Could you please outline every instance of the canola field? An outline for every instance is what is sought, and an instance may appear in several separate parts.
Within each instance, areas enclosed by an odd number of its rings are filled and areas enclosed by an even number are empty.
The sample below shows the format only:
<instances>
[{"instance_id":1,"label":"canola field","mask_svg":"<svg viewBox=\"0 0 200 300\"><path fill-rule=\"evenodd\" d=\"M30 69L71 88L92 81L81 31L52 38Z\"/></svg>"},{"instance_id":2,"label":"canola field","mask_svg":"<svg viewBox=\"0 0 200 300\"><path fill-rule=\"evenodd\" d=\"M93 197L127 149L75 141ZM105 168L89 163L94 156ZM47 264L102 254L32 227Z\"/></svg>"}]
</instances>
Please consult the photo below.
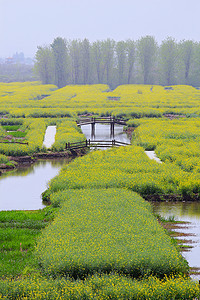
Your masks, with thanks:
<instances>
[{"instance_id":1,"label":"canola field","mask_svg":"<svg viewBox=\"0 0 200 300\"><path fill-rule=\"evenodd\" d=\"M92 275L96 273L107 273L114 272L131 276L135 278L149 274L162 278L173 274L188 273L188 265L166 235L163 228L158 224L157 220L153 217L150 204L141 198L138 194L122 189L88 189L66 190L52 195L54 204L62 199L61 208L53 223L44 231L37 244L36 253L39 263L45 271L45 273L55 276L60 274L70 276L74 278L84 278L88 275Z\"/></svg>"},{"instance_id":2,"label":"canola field","mask_svg":"<svg viewBox=\"0 0 200 300\"><path fill-rule=\"evenodd\" d=\"M127 126L134 129L130 146L100 151L94 151L76 159L68 165L64 166L58 176L51 180L48 192L51 202L51 210L56 212L53 220L41 232L35 242L34 250L29 251L30 261L26 258L26 248L23 253L27 260L23 271L13 272L13 276L2 276L0 283L0 299L180 299L192 299L200 297L198 283L190 280L188 276L189 269L188 265L179 252L179 248L161 227L152 213L151 206L142 197L147 198L151 195L161 198L167 195L175 195L182 199L199 199L200 187L199 154L199 144L200 90L187 86L172 86L168 87L141 85L122 85L111 91L107 85L91 85L69 86L59 89L53 85L43 85L39 82L0 84L0 164L10 164L10 156L21 156L47 152L64 152L66 143L80 142L86 139L76 124L78 116L108 116L123 117L127 119ZM54 143L49 150L43 144L46 127L55 124L57 129ZM163 163L160 164L148 158L143 150L154 150ZM10 250L4 250L4 258L8 254Z\"/></svg>"},{"instance_id":3,"label":"canola field","mask_svg":"<svg viewBox=\"0 0 200 300\"><path fill-rule=\"evenodd\" d=\"M199 102L200 90L190 86L175 86L169 87L142 85L123 85L118 87L114 90L110 91L109 86L103 84L93 85L77 85L67 86L57 90L55 85L42 85L38 82L28 83L0 83L0 115L6 115L16 117L33 117L37 118L42 117L75 117L79 115L87 113L97 115L105 116L111 114L118 117L125 116L129 118L160 117L167 114L175 114L184 117L198 117L200 114L200 106Z\"/></svg>"}]
</instances>

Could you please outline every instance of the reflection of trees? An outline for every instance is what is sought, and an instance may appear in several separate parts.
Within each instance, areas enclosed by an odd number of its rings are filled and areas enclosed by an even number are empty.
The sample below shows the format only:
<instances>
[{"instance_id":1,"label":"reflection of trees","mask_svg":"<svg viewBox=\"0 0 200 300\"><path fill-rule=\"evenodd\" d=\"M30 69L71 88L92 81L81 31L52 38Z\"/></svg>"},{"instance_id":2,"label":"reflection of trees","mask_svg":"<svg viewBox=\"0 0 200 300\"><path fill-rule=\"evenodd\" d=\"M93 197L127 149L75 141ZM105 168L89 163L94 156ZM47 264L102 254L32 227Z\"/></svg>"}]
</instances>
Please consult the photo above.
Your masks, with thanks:
<instances>
[{"instance_id":1,"label":"reflection of trees","mask_svg":"<svg viewBox=\"0 0 200 300\"><path fill-rule=\"evenodd\" d=\"M166 214L173 214L174 216L178 215L182 215L187 216L185 215L196 217L200 217L200 202L196 201L192 202L187 201L189 202L159 202L153 203L153 209L155 213Z\"/></svg>"},{"instance_id":2,"label":"reflection of trees","mask_svg":"<svg viewBox=\"0 0 200 300\"><path fill-rule=\"evenodd\" d=\"M22 165L18 168L14 170L7 172L1 176L4 176L2 177L19 176L26 176L30 174L34 174L35 172L35 168L43 166L44 167L48 164L50 163L52 167L61 167L65 164L67 164L69 163L71 159L67 158L57 158L53 159L43 160L38 160L38 161L32 164L26 164Z\"/></svg>"},{"instance_id":3,"label":"reflection of trees","mask_svg":"<svg viewBox=\"0 0 200 300\"><path fill-rule=\"evenodd\" d=\"M26 176L30 174L34 174L35 173L35 169L37 166L41 166L45 167L47 163L48 164L51 163L52 168L57 167L61 167L65 164L69 163L71 159L63 158L55 158L57 159L39 160L32 164L26 164L22 165L16 169L5 173L1 176L3 177L18 176Z\"/></svg>"},{"instance_id":4,"label":"reflection of trees","mask_svg":"<svg viewBox=\"0 0 200 300\"><path fill-rule=\"evenodd\" d=\"M200 216L200 202L190 202L188 206L189 207L190 215L196 216Z\"/></svg>"},{"instance_id":5,"label":"reflection of trees","mask_svg":"<svg viewBox=\"0 0 200 300\"><path fill-rule=\"evenodd\" d=\"M6 172L4 175L3 173L3 177L18 176L25 176L29 174L34 173L34 166L33 164L29 164L29 165L20 166L20 167L9 172Z\"/></svg>"},{"instance_id":6,"label":"reflection of trees","mask_svg":"<svg viewBox=\"0 0 200 300\"><path fill-rule=\"evenodd\" d=\"M47 161L52 163L50 164L54 167L60 167L64 165L69 163L72 159L73 158L52 158L54 159L49 159L45 161L45 162Z\"/></svg>"}]
</instances>

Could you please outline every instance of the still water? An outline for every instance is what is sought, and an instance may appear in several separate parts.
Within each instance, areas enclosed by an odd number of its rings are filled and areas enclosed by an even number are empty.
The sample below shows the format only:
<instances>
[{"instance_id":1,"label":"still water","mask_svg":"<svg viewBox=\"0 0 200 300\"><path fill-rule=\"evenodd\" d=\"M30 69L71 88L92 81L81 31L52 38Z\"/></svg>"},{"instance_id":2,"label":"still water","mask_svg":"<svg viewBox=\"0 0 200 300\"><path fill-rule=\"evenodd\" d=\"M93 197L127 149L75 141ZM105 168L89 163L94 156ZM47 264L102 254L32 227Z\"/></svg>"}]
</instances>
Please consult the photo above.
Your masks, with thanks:
<instances>
[{"instance_id":1,"label":"still water","mask_svg":"<svg viewBox=\"0 0 200 300\"><path fill-rule=\"evenodd\" d=\"M32 165L15 170L11 172L2 174L0 177L0 211L5 210L35 210L43 208L45 205L42 203L41 194L47 189L49 180L56 176L63 165L64 164L68 163L68 159L63 159L46 160L42 160L38 161Z\"/></svg>"},{"instance_id":2,"label":"still water","mask_svg":"<svg viewBox=\"0 0 200 300\"><path fill-rule=\"evenodd\" d=\"M186 224L180 224L180 228L174 230L185 235L180 238L185 240L187 245L192 247L192 248L182 252L182 254L188 262L191 268L196 268L200 269L200 202L152 202L153 209L156 214L160 214L161 216L166 218L173 217L175 218L175 220L187 222ZM200 279L200 275L192 277Z\"/></svg>"},{"instance_id":3,"label":"still water","mask_svg":"<svg viewBox=\"0 0 200 300\"><path fill-rule=\"evenodd\" d=\"M83 132L87 139L91 139L91 141L100 140L102 140L109 141L114 139L118 141L126 143L130 143L130 139L128 138L126 133L123 132L123 126L121 125L115 125L114 128L114 136L111 134L110 125L102 124L95 124L95 133L96 134L92 135L92 131L90 123L89 125L82 125L81 128L82 132Z\"/></svg>"},{"instance_id":4,"label":"still water","mask_svg":"<svg viewBox=\"0 0 200 300\"><path fill-rule=\"evenodd\" d=\"M43 144L47 149L50 148L51 148L51 147L55 141L56 130L56 126L48 126L46 130L46 131Z\"/></svg>"}]
</instances>

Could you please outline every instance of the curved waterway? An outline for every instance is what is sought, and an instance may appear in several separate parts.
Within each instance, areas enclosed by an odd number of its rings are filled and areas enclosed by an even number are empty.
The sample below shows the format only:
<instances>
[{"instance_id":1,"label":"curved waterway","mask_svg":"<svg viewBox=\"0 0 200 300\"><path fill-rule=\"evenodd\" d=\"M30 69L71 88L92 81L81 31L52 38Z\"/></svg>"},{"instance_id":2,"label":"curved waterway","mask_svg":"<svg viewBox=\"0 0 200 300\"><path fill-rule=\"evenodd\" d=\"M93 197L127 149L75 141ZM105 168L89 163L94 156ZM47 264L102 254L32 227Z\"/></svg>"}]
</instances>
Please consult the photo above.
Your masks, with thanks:
<instances>
[{"instance_id":1,"label":"curved waterway","mask_svg":"<svg viewBox=\"0 0 200 300\"><path fill-rule=\"evenodd\" d=\"M178 221L187 222L182 224L178 224L178 229L172 229L182 234L178 239L184 240L186 244L190 247L185 251L182 252L182 254L188 262L190 267L191 268L199 273L200 271L200 202L168 202L153 202L152 204L154 213L158 214L166 218L173 218ZM198 275L190 275L194 278L200 280L200 274Z\"/></svg>"},{"instance_id":2,"label":"curved waterway","mask_svg":"<svg viewBox=\"0 0 200 300\"><path fill-rule=\"evenodd\" d=\"M69 162L68 159L60 159L46 160L40 160L31 165L26 167L20 168L11 172L2 174L0 177L0 211L5 210L33 210L42 209L45 205L42 203L41 194L47 189L49 180L56 176L63 165Z\"/></svg>"}]
</instances>

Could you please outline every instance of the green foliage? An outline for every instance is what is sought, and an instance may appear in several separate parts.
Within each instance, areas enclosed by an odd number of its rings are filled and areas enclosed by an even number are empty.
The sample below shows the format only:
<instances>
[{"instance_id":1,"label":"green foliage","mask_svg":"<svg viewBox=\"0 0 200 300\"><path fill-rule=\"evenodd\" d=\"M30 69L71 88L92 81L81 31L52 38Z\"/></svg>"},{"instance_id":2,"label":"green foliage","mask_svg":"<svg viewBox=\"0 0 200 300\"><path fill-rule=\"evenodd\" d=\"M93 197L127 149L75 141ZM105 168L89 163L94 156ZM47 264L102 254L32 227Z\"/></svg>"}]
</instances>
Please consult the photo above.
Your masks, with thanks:
<instances>
[{"instance_id":1,"label":"green foliage","mask_svg":"<svg viewBox=\"0 0 200 300\"><path fill-rule=\"evenodd\" d=\"M160 159L166 163L170 162L180 167L182 170L196 174L196 179L192 179L195 180L199 177L199 166L200 162L199 145L200 135L199 130L200 124L199 117L194 119L185 119L169 121L170 120L163 120L152 119L148 121L142 122L139 127L135 130L135 134L136 140L139 144L147 150L155 150Z\"/></svg>"},{"instance_id":2,"label":"green foliage","mask_svg":"<svg viewBox=\"0 0 200 300\"><path fill-rule=\"evenodd\" d=\"M17 131L20 127L20 125L6 125L2 126L6 131Z\"/></svg>"},{"instance_id":3,"label":"green foliage","mask_svg":"<svg viewBox=\"0 0 200 300\"><path fill-rule=\"evenodd\" d=\"M67 48L65 40L59 37L55 38L52 44L43 47L39 46L36 55L36 71L43 83L54 83L60 87L69 84L95 84L104 82L109 85L112 89L121 84L143 83L167 85L172 84L189 84L195 86L199 86L200 78L199 65L200 49L199 43L189 40L185 40L178 42L174 39L170 37L165 39L159 47L153 36L145 36L136 41L129 39L125 41L115 41L110 39L104 40L98 40L92 43L88 39L67 41Z\"/></svg>"},{"instance_id":4,"label":"green foliage","mask_svg":"<svg viewBox=\"0 0 200 300\"><path fill-rule=\"evenodd\" d=\"M9 160L6 156L7 155L0 154L0 164L6 164L10 161Z\"/></svg>"},{"instance_id":5,"label":"green foliage","mask_svg":"<svg viewBox=\"0 0 200 300\"><path fill-rule=\"evenodd\" d=\"M30 268L34 267L33 250L34 250L36 237L40 234L42 228L44 228L53 218L56 211L51 208L46 208L39 211L0 211L0 241L1 239L0 248L1 257L0 264L0 277L11 276L16 276L22 274L25 267L30 266Z\"/></svg>"},{"instance_id":6,"label":"green foliage","mask_svg":"<svg viewBox=\"0 0 200 300\"><path fill-rule=\"evenodd\" d=\"M192 196L195 191L199 193L200 179L200 175L196 173L192 174L182 170L180 167L168 162L159 165L155 160L150 160L144 152L143 148L136 146L126 146L128 147L123 147L111 149L104 151L96 151L89 154L87 156L78 158L70 164L63 167L58 176L51 180L50 185L50 192L52 193L64 189L97 188L128 188L144 196L151 194L159 195L166 194L181 194L184 196L187 190L187 194Z\"/></svg>"},{"instance_id":7,"label":"green foliage","mask_svg":"<svg viewBox=\"0 0 200 300\"><path fill-rule=\"evenodd\" d=\"M136 194L130 191L117 189L89 189L85 190L68 190L54 194L51 200L54 205L61 201L61 208L53 223L45 230L38 240L36 250L36 255L39 263L46 274L55 276L62 275L67 275L77 278L83 278L89 274L117 272L136 277L153 274L161 277L172 274L188 272L188 266L186 262L173 246L169 237L165 235L164 229L158 224L156 219L152 215L150 204L146 202Z\"/></svg>"},{"instance_id":8,"label":"green foliage","mask_svg":"<svg viewBox=\"0 0 200 300\"><path fill-rule=\"evenodd\" d=\"M0 281L0 299L8 299L12 300L17 299L41 300L64 299L85 299L90 300L95 299L99 300L116 299L129 299L136 300L141 299L156 300L154 299L165 300L179 299L186 300L199 299L200 295L198 283L197 282L193 282L188 278L176 277L178 278L165 278L163 281L153 277L143 280L133 280L129 278L115 274L111 275L98 275L92 276L83 281L72 281L68 279L57 279L57 280L42 278L27 278L14 281L9 279Z\"/></svg>"},{"instance_id":9,"label":"green foliage","mask_svg":"<svg viewBox=\"0 0 200 300\"><path fill-rule=\"evenodd\" d=\"M76 122L69 119L64 121L58 122L58 124L55 139L55 143L53 144L52 149L54 151L64 151L66 148L66 143L71 143L75 142L84 141L85 140L85 136L80 131L76 124Z\"/></svg>"}]
</instances>

